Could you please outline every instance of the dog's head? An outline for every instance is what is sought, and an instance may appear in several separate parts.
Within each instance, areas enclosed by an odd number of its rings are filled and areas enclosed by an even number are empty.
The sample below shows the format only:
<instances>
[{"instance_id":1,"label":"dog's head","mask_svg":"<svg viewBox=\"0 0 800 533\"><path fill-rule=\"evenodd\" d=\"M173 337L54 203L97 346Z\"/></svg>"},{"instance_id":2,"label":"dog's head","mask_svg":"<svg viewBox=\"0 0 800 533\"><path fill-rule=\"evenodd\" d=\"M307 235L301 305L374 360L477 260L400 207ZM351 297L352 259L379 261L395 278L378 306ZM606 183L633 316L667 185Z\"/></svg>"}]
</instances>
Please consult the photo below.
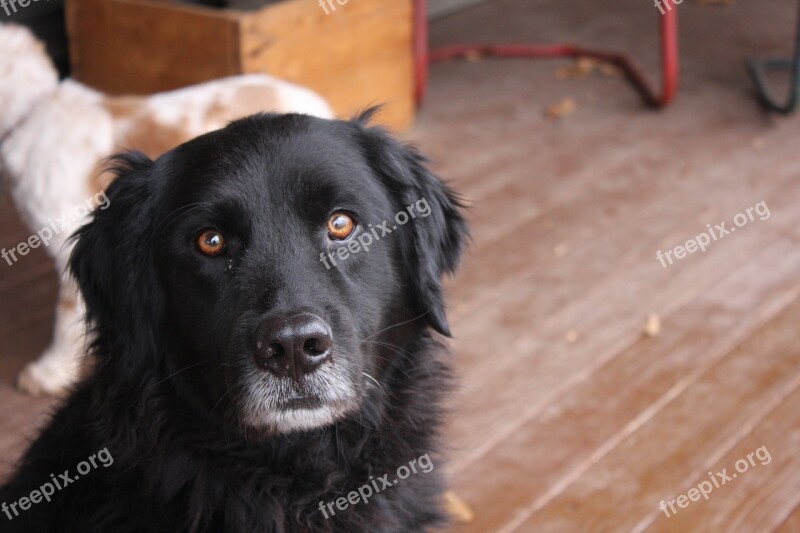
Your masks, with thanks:
<instances>
[{"instance_id":1,"label":"dog's head","mask_svg":"<svg viewBox=\"0 0 800 533\"><path fill-rule=\"evenodd\" d=\"M133 153L116 159L117 178L106 192L111 205L94 213L92 221L79 231L70 267L82 290L96 335L95 352L100 362L119 382L165 381L193 406L256 433L274 434L325 426L359 409L368 391L389 385L381 382L391 365L427 327L448 335L440 277L456 268L468 232L457 200L442 182L426 170L423 158L379 129L365 126L366 117L351 122L323 120L302 115L256 115L186 143L154 161Z\"/></svg>"}]
</instances>

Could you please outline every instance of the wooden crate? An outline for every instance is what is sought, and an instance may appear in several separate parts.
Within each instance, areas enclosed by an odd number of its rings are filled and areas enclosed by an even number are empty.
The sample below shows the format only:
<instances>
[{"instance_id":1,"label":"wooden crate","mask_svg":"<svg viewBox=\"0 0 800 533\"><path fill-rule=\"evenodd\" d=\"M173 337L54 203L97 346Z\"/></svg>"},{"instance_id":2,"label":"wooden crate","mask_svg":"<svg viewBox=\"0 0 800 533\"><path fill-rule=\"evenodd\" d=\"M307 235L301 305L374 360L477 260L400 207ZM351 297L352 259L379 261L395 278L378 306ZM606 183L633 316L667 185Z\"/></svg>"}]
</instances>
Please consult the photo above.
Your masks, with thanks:
<instances>
[{"instance_id":1,"label":"wooden crate","mask_svg":"<svg viewBox=\"0 0 800 533\"><path fill-rule=\"evenodd\" d=\"M414 113L412 40L413 34L413 0L350 0L342 6L334 0L335 11L326 14L316 0L288 0L251 12L222 10L154 0L68 0L67 17L73 77L108 94L151 94L231 75L264 72L311 88L326 98L339 116L347 117L368 106L381 103L386 106L378 120L397 130L410 126Z\"/></svg>"}]
</instances>

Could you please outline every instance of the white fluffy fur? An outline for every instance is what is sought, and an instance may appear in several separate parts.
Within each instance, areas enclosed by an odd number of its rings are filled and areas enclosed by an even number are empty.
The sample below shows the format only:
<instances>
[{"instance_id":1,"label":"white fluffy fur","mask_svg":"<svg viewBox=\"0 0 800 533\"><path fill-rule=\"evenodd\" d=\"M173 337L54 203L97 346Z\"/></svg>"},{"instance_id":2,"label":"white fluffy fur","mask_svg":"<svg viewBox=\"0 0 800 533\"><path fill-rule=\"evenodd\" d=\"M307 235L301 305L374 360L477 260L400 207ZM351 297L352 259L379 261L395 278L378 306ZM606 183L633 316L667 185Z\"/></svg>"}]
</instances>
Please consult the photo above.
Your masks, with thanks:
<instances>
[{"instance_id":1,"label":"white fluffy fur","mask_svg":"<svg viewBox=\"0 0 800 533\"><path fill-rule=\"evenodd\" d=\"M154 157L196 136L221 127L231 120L261 111L300 112L331 119L332 113L326 102L312 91L266 75L251 75L228 78L148 97L108 97L73 80L58 82L56 71L40 43L25 28L0 23L0 178L11 194L24 221L33 232L50 225L53 219L74 218L75 210L97 191L97 168L106 157L122 149L140 149ZM65 277L61 283L52 343L42 356L24 369L18 380L20 388L33 394L52 394L61 392L77 378L84 350L83 305L73 282ZM55 236L48 249L55 259L57 271L63 272L70 252L65 240L83 221L78 220ZM10 266L2 262L0 268L24 268L17 264Z\"/></svg>"}]
</instances>

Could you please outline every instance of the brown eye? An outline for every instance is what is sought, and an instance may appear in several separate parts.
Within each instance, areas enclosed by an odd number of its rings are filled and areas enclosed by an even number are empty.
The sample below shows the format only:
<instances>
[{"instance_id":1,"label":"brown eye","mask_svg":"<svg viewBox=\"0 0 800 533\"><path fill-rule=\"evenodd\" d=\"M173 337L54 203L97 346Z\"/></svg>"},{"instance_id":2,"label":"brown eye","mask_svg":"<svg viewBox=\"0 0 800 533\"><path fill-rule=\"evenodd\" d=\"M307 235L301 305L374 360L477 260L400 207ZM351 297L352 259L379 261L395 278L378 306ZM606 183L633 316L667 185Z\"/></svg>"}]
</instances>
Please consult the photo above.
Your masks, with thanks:
<instances>
[{"instance_id":1,"label":"brown eye","mask_svg":"<svg viewBox=\"0 0 800 533\"><path fill-rule=\"evenodd\" d=\"M200 251L205 255L211 257L217 256L224 252L225 248L225 240L221 233L215 230L206 230L197 238L197 244Z\"/></svg>"},{"instance_id":2,"label":"brown eye","mask_svg":"<svg viewBox=\"0 0 800 533\"><path fill-rule=\"evenodd\" d=\"M330 237L336 240L345 240L352 234L356 227L356 222L349 214L339 211L333 213L328 220L327 227Z\"/></svg>"}]
</instances>

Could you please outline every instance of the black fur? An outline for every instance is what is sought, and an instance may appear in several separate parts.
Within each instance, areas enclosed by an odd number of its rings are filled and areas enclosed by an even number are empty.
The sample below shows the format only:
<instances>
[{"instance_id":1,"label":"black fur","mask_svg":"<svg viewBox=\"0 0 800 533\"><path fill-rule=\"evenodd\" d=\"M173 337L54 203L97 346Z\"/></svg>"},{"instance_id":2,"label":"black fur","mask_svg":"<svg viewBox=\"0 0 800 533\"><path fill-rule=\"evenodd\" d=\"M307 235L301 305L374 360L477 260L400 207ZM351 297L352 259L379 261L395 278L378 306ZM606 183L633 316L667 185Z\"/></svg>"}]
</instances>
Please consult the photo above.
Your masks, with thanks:
<instances>
[{"instance_id":1,"label":"black fur","mask_svg":"<svg viewBox=\"0 0 800 533\"><path fill-rule=\"evenodd\" d=\"M327 121L300 115L257 115L198 138L153 161L134 153L115 158L117 178L106 191L111 203L78 232L70 269L80 284L93 330L93 374L79 385L28 452L14 478L0 490L0 500L10 504L82 461L105 447L115 460L108 468L100 467L10 520L0 513L0 531L117 532L161 532L420 531L443 524L441 456L437 453L442 394L450 387L447 354L427 329L448 334L440 277L456 269L468 231L458 201L450 190L426 170L423 158L379 129L366 126L368 115L353 121ZM312 306L331 322L338 351L333 358L357 376L358 404L332 424L282 434L243 423L236 404L248 390L240 379L248 364L239 341L259 315L286 306ZM357 214L362 232L423 198L430 204L430 216L413 220L363 251L327 270L318 256L327 247L325 222L331 210L346 209ZM393 479L397 468L428 453L435 466L429 474L419 472L376 495L326 519L318 508L387 473ZM197 253L193 237L207 226L223 228L229 245L225 255L211 259ZM357 373L360 369L376 379L377 384Z\"/></svg>"}]
</instances>

